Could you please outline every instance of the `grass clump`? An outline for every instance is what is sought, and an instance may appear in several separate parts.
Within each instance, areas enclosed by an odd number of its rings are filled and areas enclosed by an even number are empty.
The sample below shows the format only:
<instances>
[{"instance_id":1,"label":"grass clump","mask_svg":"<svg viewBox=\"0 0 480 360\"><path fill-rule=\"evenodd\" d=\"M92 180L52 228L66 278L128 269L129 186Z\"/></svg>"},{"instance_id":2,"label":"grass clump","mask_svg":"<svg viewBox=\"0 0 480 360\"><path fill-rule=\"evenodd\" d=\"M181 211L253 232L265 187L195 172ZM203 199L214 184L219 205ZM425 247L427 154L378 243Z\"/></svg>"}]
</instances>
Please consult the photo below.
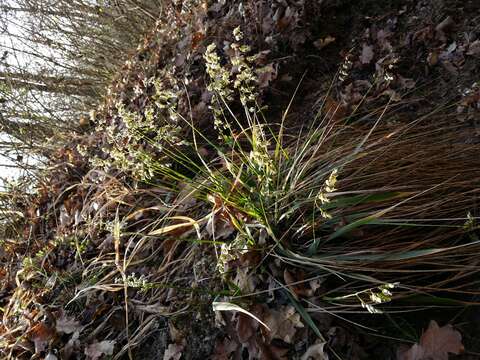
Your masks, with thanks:
<instances>
[{"instance_id":1,"label":"grass clump","mask_svg":"<svg viewBox=\"0 0 480 360\"><path fill-rule=\"evenodd\" d=\"M257 253L262 260L249 272L254 278L256 271L275 259L316 276L327 275L332 288L320 298L332 309L363 307L370 312L381 312L377 306L402 298L414 299L417 294L429 294L432 305L436 302L436 294L449 294L461 301L457 295L475 291L470 278L478 269L472 263L471 255L480 245L473 231L464 231L468 211L475 209L476 189L465 177L477 172L474 147L456 140L460 130L449 124L447 118L431 114L395 127L381 121L391 113L387 103L373 125L339 123L334 114L327 114L304 124L298 130L285 127L288 107L279 123L267 123L263 110L251 106L253 90L231 85L225 69L220 66L213 47L209 47L205 59L217 65L208 65L214 106L223 106L215 115L223 114L221 136L214 142L188 121L183 120L192 127L194 158L172 151L172 162L181 162L196 177L190 177L170 169L157 172L167 182L183 182L194 188L197 199L213 203L212 212L203 215L195 224L209 224L208 234L216 241L224 239L218 254L219 269L236 273L228 264L246 257L244 253ZM236 115L228 105L232 100L234 89L238 89L244 115ZM206 152L196 146L198 137L204 141ZM251 68L244 67L250 80Z\"/></svg>"},{"instance_id":2,"label":"grass clump","mask_svg":"<svg viewBox=\"0 0 480 360\"><path fill-rule=\"evenodd\" d=\"M233 42L227 46L209 45L196 60L203 62L207 86L196 93L197 100L206 102L208 123L199 122L190 103L189 85L199 81L180 76L171 62L137 75L135 70L120 76L103 106L91 115L98 125L93 134L74 141L72 148L62 152L40 187L16 199L14 224L6 229L10 272L6 277L8 300L2 303L4 352L20 357L67 347L85 355L99 338L115 351L114 359L135 358L136 350L168 320L175 347L187 346L174 326L184 323L184 335L199 325L208 332L223 319L230 325L221 327L225 339L264 348L273 346L274 335L287 346L294 338L325 341L328 327L322 326L318 316L327 313L350 321L355 313L394 313L423 309L427 306L459 306L478 294L476 254L480 247L476 211L478 192L472 179L479 177L476 145L462 141L467 130L451 122L444 107L412 120L389 122L402 116L393 104L378 93L367 112L357 102L351 112L331 105L334 88L314 101L318 114L306 117L303 108L313 106L302 98L303 77L280 114L264 105L277 105L262 94L260 76L263 70L238 27L233 30ZM30 327L44 327L54 334L39 352ZM64 334L56 312L61 306L76 332ZM212 316L212 304L215 310L239 312L234 316ZM252 338L240 338L245 332L231 333L248 325ZM293 333L277 335L278 328L295 329ZM277 317L290 326L278 326ZM248 322L259 319L263 327Z\"/></svg>"}]
</instances>

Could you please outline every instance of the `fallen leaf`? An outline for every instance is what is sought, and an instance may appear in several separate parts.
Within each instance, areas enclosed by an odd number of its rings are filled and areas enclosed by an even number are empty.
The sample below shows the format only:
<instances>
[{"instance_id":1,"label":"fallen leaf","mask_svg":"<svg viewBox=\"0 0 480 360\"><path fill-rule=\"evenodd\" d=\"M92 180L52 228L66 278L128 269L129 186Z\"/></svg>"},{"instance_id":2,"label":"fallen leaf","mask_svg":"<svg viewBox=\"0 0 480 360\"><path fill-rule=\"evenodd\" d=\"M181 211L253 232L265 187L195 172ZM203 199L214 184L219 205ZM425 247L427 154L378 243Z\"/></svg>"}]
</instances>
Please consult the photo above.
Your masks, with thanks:
<instances>
[{"instance_id":1,"label":"fallen leaf","mask_svg":"<svg viewBox=\"0 0 480 360\"><path fill-rule=\"evenodd\" d=\"M441 32L443 33L447 31L452 28L455 23L452 17L450 16L449 16L446 18L435 27L435 29L437 32Z\"/></svg>"},{"instance_id":2,"label":"fallen leaf","mask_svg":"<svg viewBox=\"0 0 480 360\"><path fill-rule=\"evenodd\" d=\"M301 321L300 315L296 312L294 306L281 306L279 310L270 310L265 317L265 321L269 328L271 329L271 333L266 334L268 338L273 339L277 338L282 340L287 343L291 343L297 331L297 328L302 328L305 326Z\"/></svg>"},{"instance_id":3,"label":"fallen leaf","mask_svg":"<svg viewBox=\"0 0 480 360\"><path fill-rule=\"evenodd\" d=\"M273 18L271 17L274 15L270 14L272 16L265 16L262 21L262 25L261 26L263 34L269 34L273 31L275 23Z\"/></svg>"},{"instance_id":4,"label":"fallen leaf","mask_svg":"<svg viewBox=\"0 0 480 360\"><path fill-rule=\"evenodd\" d=\"M272 81L276 79L277 75L277 68L270 64L256 70L258 83L259 88L266 88Z\"/></svg>"},{"instance_id":5,"label":"fallen leaf","mask_svg":"<svg viewBox=\"0 0 480 360\"><path fill-rule=\"evenodd\" d=\"M395 91L391 89L387 89L381 93L382 96L386 96L390 97L390 100L396 102L401 101L401 96Z\"/></svg>"},{"instance_id":6,"label":"fallen leaf","mask_svg":"<svg viewBox=\"0 0 480 360\"><path fill-rule=\"evenodd\" d=\"M180 67L184 65L186 58L186 56L184 54L180 53L176 55L175 60L175 66Z\"/></svg>"},{"instance_id":7,"label":"fallen leaf","mask_svg":"<svg viewBox=\"0 0 480 360\"><path fill-rule=\"evenodd\" d=\"M64 205L63 204L60 208L60 212L59 219L60 225L66 227L71 224L72 220L72 219L68 213Z\"/></svg>"},{"instance_id":8,"label":"fallen leaf","mask_svg":"<svg viewBox=\"0 0 480 360\"><path fill-rule=\"evenodd\" d=\"M45 358L43 359L46 360L58 360L57 356L50 352L49 352Z\"/></svg>"},{"instance_id":9,"label":"fallen leaf","mask_svg":"<svg viewBox=\"0 0 480 360\"><path fill-rule=\"evenodd\" d=\"M397 360L420 360L424 359L423 354L424 356L424 351L422 347L418 344L414 344L411 348L403 348L403 345L402 347L397 354Z\"/></svg>"},{"instance_id":10,"label":"fallen leaf","mask_svg":"<svg viewBox=\"0 0 480 360\"><path fill-rule=\"evenodd\" d=\"M427 356L440 359L448 359L448 353L459 354L464 350L462 343L462 335L449 324L445 326L441 327L433 320L429 323L429 327L425 333L421 336L420 344L425 350Z\"/></svg>"},{"instance_id":11,"label":"fallen leaf","mask_svg":"<svg viewBox=\"0 0 480 360\"><path fill-rule=\"evenodd\" d=\"M69 359L72 357L73 353L77 352L80 347L79 334L78 330L71 335L71 336L66 345L61 349L60 354L62 359Z\"/></svg>"},{"instance_id":12,"label":"fallen leaf","mask_svg":"<svg viewBox=\"0 0 480 360\"><path fill-rule=\"evenodd\" d=\"M261 262L262 258L261 253L258 251L251 250L253 251L247 251L239 255L239 262L242 266L246 267L250 267L258 265Z\"/></svg>"},{"instance_id":13,"label":"fallen leaf","mask_svg":"<svg viewBox=\"0 0 480 360\"><path fill-rule=\"evenodd\" d=\"M170 344L164 354L163 359L164 360L178 360L182 357L182 352L185 346L184 344L180 344L174 343L175 344Z\"/></svg>"},{"instance_id":14,"label":"fallen leaf","mask_svg":"<svg viewBox=\"0 0 480 360\"><path fill-rule=\"evenodd\" d=\"M249 274L248 268L244 267L241 267L237 269L237 270L235 278L233 279L233 283L244 292L246 293L250 293L254 291L256 286L256 283L254 274Z\"/></svg>"},{"instance_id":15,"label":"fallen leaf","mask_svg":"<svg viewBox=\"0 0 480 360\"><path fill-rule=\"evenodd\" d=\"M392 46L388 40L386 39L391 36L391 32L390 31L381 29L381 30L378 31L376 35L377 40L383 50L392 50Z\"/></svg>"},{"instance_id":16,"label":"fallen leaf","mask_svg":"<svg viewBox=\"0 0 480 360\"><path fill-rule=\"evenodd\" d=\"M48 326L42 322L40 322L33 327L30 332L30 340L34 342L35 348L35 353L39 353L43 351L47 348L48 343L53 339L56 334L55 330Z\"/></svg>"},{"instance_id":17,"label":"fallen leaf","mask_svg":"<svg viewBox=\"0 0 480 360\"><path fill-rule=\"evenodd\" d=\"M317 342L317 343L309 347L306 352L302 355L301 360L329 360L328 353L327 355L324 351L325 342Z\"/></svg>"},{"instance_id":18,"label":"fallen leaf","mask_svg":"<svg viewBox=\"0 0 480 360\"><path fill-rule=\"evenodd\" d=\"M293 78L290 74L286 73L281 76L279 80L285 82L289 82L293 80Z\"/></svg>"},{"instance_id":19,"label":"fallen leaf","mask_svg":"<svg viewBox=\"0 0 480 360\"><path fill-rule=\"evenodd\" d=\"M95 360L99 359L102 355L112 355L114 349L115 341L111 341L105 340L104 341L98 342L96 341L89 345L87 347L84 352L84 353L89 360Z\"/></svg>"},{"instance_id":20,"label":"fallen leaf","mask_svg":"<svg viewBox=\"0 0 480 360\"><path fill-rule=\"evenodd\" d=\"M291 290L293 296L298 300L299 297L308 297L314 295L310 289L307 289L304 282L302 282L304 279L304 275L301 271L297 271L294 275L286 269L284 271L284 278L286 286Z\"/></svg>"},{"instance_id":21,"label":"fallen leaf","mask_svg":"<svg viewBox=\"0 0 480 360\"><path fill-rule=\"evenodd\" d=\"M467 55L474 56L480 56L480 40L475 40L475 41L469 44L468 50L466 53Z\"/></svg>"},{"instance_id":22,"label":"fallen leaf","mask_svg":"<svg viewBox=\"0 0 480 360\"><path fill-rule=\"evenodd\" d=\"M215 347L214 353L212 356L212 360L227 360L230 358L230 354L236 351L239 346L241 346L240 344L227 338L222 339L224 340L219 340L217 339Z\"/></svg>"},{"instance_id":23,"label":"fallen leaf","mask_svg":"<svg viewBox=\"0 0 480 360\"><path fill-rule=\"evenodd\" d=\"M60 333L70 334L75 332L77 331L81 331L82 327L79 321L76 321L74 317L69 317L65 315L64 311L61 311L59 318L56 320L56 324L55 327L57 332Z\"/></svg>"},{"instance_id":24,"label":"fallen leaf","mask_svg":"<svg viewBox=\"0 0 480 360\"><path fill-rule=\"evenodd\" d=\"M351 112L354 105L359 103L363 98L366 91L363 86L357 86L357 81L354 82L347 85L342 93L340 93L341 105L346 116Z\"/></svg>"},{"instance_id":25,"label":"fallen leaf","mask_svg":"<svg viewBox=\"0 0 480 360\"><path fill-rule=\"evenodd\" d=\"M184 336L174 325L171 321L168 323L170 335L170 339L176 343L181 343L184 338Z\"/></svg>"},{"instance_id":26,"label":"fallen leaf","mask_svg":"<svg viewBox=\"0 0 480 360\"><path fill-rule=\"evenodd\" d=\"M372 60L374 56L373 47L369 45L363 43L362 52L359 58L360 62L365 65L365 64L369 64Z\"/></svg>"},{"instance_id":27,"label":"fallen leaf","mask_svg":"<svg viewBox=\"0 0 480 360\"><path fill-rule=\"evenodd\" d=\"M416 83L413 79L409 78L405 78L403 77L399 74L397 74L397 79L400 85L403 89L412 89L415 87Z\"/></svg>"},{"instance_id":28,"label":"fallen leaf","mask_svg":"<svg viewBox=\"0 0 480 360\"><path fill-rule=\"evenodd\" d=\"M309 281L309 284L311 288L312 292L312 294L316 294L315 293L321 286L323 282L323 280L319 278L318 279L314 279Z\"/></svg>"},{"instance_id":29,"label":"fallen leaf","mask_svg":"<svg viewBox=\"0 0 480 360\"><path fill-rule=\"evenodd\" d=\"M273 355L274 359L275 360L287 360L288 358L287 353L288 355L289 350L288 348L278 347L279 346L270 345L270 353Z\"/></svg>"},{"instance_id":30,"label":"fallen leaf","mask_svg":"<svg viewBox=\"0 0 480 360\"><path fill-rule=\"evenodd\" d=\"M263 341L262 337L257 334L257 335L249 339L248 343L246 344L242 344L243 348L247 350L248 354L248 359L262 359L269 360L265 355L265 351L262 351L264 346L266 346L264 342ZM234 359L236 360L242 358L239 356L235 357L234 355ZM238 351L235 355L240 355Z\"/></svg>"},{"instance_id":31,"label":"fallen leaf","mask_svg":"<svg viewBox=\"0 0 480 360\"><path fill-rule=\"evenodd\" d=\"M277 22L277 27L279 31L283 31L287 29L289 27L295 24L298 19L299 15L297 11L288 6L285 10L283 17L279 18ZM274 17L275 19L275 14Z\"/></svg>"},{"instance_id":32,"label":"fallen leaf","mask_svg":"<svg viewBox=\"0 0 480 360\"><path fill-rule=\"evenodd\" d=\"M258 327L258 323L251 318L251 317L246 315L242 313L238 313L237 320L236 329L238 337L241 343L246 343L255 333Z\"/></svg>"},{"instance_id":33,"label":"fallen leaf","mask_svg":"<svg viewBox=\"0 0 480 360\"><path fill-rule=\"evenodd\" d=\"M423 334L419 344L415 344L408 350L400 353L397 360L448 360L448 354L451 353L457 355L463 352L464 348L462 342L462 335L449 324L441 327L432 319L428 328Z\"/></svg>"},{"instance_id":34,"label":"fallen leaf","mask_svg":"<svg viewBox=\"0 0 480 360\"><path fill-rule=\"evenodd\" d=\"M212 210L213 216L211 216L207 223L206 230L208 235L212 236L216 239L226 238L230 236L235 230L232 220L233 215L220 197L216 196L209 196L208 199L214 206ZM234 214L239 216L239 218L243 218L241 214Z\"/></svg>"},{"instance_id":35,"label":"fallen leaf","mask_svg":"<svg viewBox=\"0 0 480 360\"><path fill-rule=\"evenodd\" d=\"M193 50L197 49L201 42L205 39L205 34L202 32L198 31L192 34L191 46L192 51Z\"/></svg>"},{"instance_id":36,"label":"fallen leaf","mask_svg":"<svg viewBox=\"0 0 480 360\"><path fill-rule=\"evenodd\" d=\"M272 344L266 344L263 342L259 341L259 347L260 353L258 354L253 353L254 358L259 358L263 360L287 360L288 348L279 347ZM252 353L249 352L250 358L252 358Z\"/></svg>"}]
</instances>

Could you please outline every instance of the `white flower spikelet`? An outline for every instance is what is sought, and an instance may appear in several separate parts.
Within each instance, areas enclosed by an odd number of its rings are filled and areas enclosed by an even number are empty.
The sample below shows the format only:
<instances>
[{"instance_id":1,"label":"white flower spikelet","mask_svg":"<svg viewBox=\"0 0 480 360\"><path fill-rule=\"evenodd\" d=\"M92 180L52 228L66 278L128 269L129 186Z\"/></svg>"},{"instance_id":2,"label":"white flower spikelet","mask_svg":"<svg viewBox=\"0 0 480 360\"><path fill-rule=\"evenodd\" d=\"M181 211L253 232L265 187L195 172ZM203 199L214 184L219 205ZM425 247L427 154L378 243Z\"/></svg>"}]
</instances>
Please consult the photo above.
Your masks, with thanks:
<instances>
[{"instance_id":1,"label":"white flower spikelet","mask_svg":"<svg viewBox=\"0 0 480 360\"><path fill-rule=\"evenodd\" d=\"M336 187L338 173L338 169L335 168L329 176L320 190L317 195L315 201L320 212L323 218L327 219L331 219L333 217L323 208L326 204L330 203L330 199L328 198L328 194L333 192L337 190Z\"/></svg>"}]
</instances>

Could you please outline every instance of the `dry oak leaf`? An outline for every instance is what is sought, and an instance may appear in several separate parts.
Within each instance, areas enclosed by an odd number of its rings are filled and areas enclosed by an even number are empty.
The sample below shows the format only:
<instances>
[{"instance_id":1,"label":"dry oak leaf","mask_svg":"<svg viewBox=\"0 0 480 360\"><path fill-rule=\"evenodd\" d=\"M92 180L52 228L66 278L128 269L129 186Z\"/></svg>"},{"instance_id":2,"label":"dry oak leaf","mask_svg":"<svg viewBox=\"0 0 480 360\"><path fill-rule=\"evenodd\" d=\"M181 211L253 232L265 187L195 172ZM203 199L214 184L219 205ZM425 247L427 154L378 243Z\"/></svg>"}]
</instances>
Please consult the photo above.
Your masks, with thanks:
<instances>
[{"instance_id":1,"label":"dry oak leaf","mask_svg":"<svg viewBox=\"0 0 480 360\"><path fill-rule=\"evenodd\" d=\"M258 86L262 89L268 87L271 82L276 79L276 78L278 74L278 69L271 64L269 64L265 66L256 70L257 76Z\"/></svg>"},{"instance_id":2,"label":"dry oak leaf","mask_svg":"<svg viewBox=\"0 0 480 360\"><path fill-rule=\"evenodd\" d=\"M464 351L461 334L457 331L449 324L441 327L432 319L428 328L423 334L419 344L415 344L408 350L399 354L398 360L448 360L448 354L451 353L457 355Z\"/></svg>"},{"instance_id":3,"label":"dry oak leaf","mask_svg":"<svg viewBox=\"0 0 480 360\"><path fill-rule=\"evenodd\" d=\"M328 353L327 355L324 351L324 347L326 343L320 341L315 344L309 347L305 353L306 354L302 355L301 360L329 360Z\"/></svg>"},{"instance_id":4,"label":"dry oak leaf","mask_svg":"<svg viewBox=\"0 0 480 360\"><path fill-rule=\"evenodd\" d=\"M91 344L86 348L84 352L86 356L87 359L91 360L95 360L99 359L104 355L112 355L114 350L115 341L111 341L106 340L99 342L96 341Z\"/></svg>"},{"instance_id":5,"label":"dry oak leaf","mask_svg":"<svg viewBox=\"0 0 480 360\"><path fill-rule=\"evenodd\" d=\"M287 360L288 348L279 347L272 344L268 344L268 345L262 342L258 344L260 348L260 352L259 354L255 354L249 353L251 359L252 358L257 358L264 360Z\"/></svg>"},{"instance_id":6,"label":"dry oak leaf","mask_svg":"<svg viewBox=\"0 0 480 360\"><path fill-rule=\"evenodd\" d=\"M35 353L37 354L43 351L47 348L49 342L54 339L56 333L54 329L48 326L44 322L40 322L31 328L29 336L30 340L34 342L35 348Z\"/></svg>"},{"instance_id":7,"label":"dry oak leaf","mask_svg":"<svg viewBox=\"0 0 480 360\"><path fill-rule=\"evenodd\" d=\"M254 319L247 315L242 313L237 313L237 320L236 329L239 340L242 343L247 343L250 338L254 335L258 327L258 323Z\"/></svg>"},{"instance_id":8,"label":"dry oak leaf","mask_svg":"<svg viewBox=\"0 0 480 360\"><path fill-rule=\"evenodd\" d=\"M61 311L58 319L56 319L56 323L55 327L57 332L60 333L71 334L77 331L79 332L83 329L79 321L76 321L74 317L70 317L65 314L65 312Z\"/></svg>"},{"instance_id":9,"label":"dry oak leaf","mask_svg":"<svg viewBox=\"0 0 480 360\"><path fill-rule=\"evenodd\" d=\"M265 317L265 321L268 326L272 331L266 334L271 339L280 339L287 343L292 343L294 337L297 331L297 328L302 328L305 326L301 321L300 316L295 310L294 306L281 306L279 311L274 310L270 310Z\"/></svg>"}]
</instances>

